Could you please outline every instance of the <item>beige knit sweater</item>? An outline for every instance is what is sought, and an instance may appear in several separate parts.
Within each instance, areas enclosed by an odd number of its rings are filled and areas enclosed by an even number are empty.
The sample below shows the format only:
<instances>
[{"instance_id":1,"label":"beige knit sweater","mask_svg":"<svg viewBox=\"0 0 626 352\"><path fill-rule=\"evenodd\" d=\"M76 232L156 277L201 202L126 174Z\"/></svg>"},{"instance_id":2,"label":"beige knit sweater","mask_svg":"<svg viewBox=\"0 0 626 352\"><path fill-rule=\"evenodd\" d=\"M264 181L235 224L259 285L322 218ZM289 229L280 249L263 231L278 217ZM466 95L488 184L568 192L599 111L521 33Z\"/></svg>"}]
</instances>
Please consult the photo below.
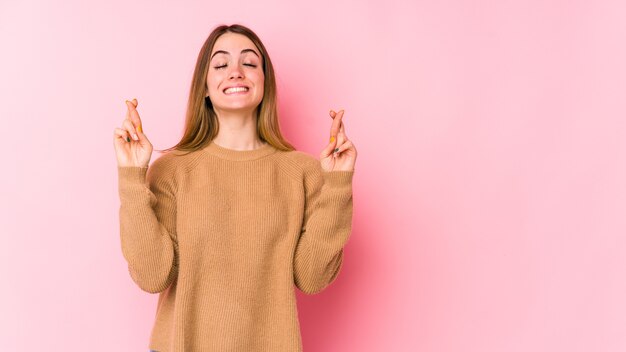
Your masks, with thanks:
<instances>
[{"instance_id":1,"label":"beige knit sweater","mask_svg":"<svg viewBox=\"0 0 626 352\"><path fill-rule=\"evenodd\" d=\"M163 154L148 167L118 167L120 204L120 225L121 247L131 278L143 291L160 294L148 349L162 352L252 352L256 351L287 352L302 351L302 346L294 286L306 294L318 293L335 280L342 266L343 248L351 233L352 211L352 180L354 171L322 171L319 160L301 151L281 151L268 144L254 150L241 151L224 148L212 142L201 150L190 153L175 151Z\"/></svg>"}]
</instances>

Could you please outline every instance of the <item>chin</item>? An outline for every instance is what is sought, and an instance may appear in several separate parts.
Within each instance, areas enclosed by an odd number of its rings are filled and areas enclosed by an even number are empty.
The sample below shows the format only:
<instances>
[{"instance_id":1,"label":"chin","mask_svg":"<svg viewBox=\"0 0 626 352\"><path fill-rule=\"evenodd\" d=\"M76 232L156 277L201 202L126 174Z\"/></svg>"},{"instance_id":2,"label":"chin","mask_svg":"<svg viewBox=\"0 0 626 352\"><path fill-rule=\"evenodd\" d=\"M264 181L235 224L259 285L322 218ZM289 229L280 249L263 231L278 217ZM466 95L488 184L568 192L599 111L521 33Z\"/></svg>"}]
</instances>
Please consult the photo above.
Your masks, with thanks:
<instances>
[{"instance_id":1,"label":"chin","mask_svg":"<svg viewBox=\"0 0 626 352\"><path fill-rule=\"evenodd\" d=\"M224 104L220 104L218 107L219 109L232 111L235 110L248 111L253 110L260 106L261 101L252 103L248 101L235 102L229 101Z\"/></svg>"},{"instance_id":2,"label":"chin","mask_svg":"<svg viewBox=\"0 0 626 352\"><path fill-rule=\"evenodd\" d=\"M234 111L247 112L255 110L260 105L251 106L253 105L244 105L230 104L232 105L228 105L217 107L220 109L218 110L230 111Z\"/></svg>"}]
</instances>

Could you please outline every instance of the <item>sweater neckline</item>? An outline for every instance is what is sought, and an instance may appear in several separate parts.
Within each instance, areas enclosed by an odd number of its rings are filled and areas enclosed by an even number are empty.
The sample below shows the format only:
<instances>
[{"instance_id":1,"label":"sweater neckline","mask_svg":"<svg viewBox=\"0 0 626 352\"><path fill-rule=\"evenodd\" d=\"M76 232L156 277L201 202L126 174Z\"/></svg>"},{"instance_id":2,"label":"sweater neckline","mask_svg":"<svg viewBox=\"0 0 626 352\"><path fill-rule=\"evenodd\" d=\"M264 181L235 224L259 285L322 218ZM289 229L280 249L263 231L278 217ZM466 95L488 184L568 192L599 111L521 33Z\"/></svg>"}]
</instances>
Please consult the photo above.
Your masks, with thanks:
<instances>
[{"instance_id":1,"label":"sweater neckline","mask_svg":"<svg viewBox=\"0 0 626 352\"><path fill-rule=\"evenodd\" d=\"M278 150L271 145L272 144L267 143L260 147L256 149L250 150L239 150L226 148L216 144L212 139L207 146L202 149L206 153L228 160L239 161L253 160L272 154Z\"/></svg>"}]
</instances>

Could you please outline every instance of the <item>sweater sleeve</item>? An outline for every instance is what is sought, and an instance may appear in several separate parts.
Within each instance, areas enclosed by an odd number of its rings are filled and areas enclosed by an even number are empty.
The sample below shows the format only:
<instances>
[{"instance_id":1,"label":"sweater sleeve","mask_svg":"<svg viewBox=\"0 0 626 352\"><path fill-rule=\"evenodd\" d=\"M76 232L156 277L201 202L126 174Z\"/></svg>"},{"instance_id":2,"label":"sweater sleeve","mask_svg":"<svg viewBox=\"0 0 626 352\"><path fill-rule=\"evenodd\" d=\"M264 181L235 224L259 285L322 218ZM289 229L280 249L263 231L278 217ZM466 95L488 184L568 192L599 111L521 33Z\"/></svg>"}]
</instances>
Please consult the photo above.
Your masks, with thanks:
<instances>
[{"instance_id":1,"label":"sweater sleeve","mask_svg":"<svg viewBox=\"0 0 626 352\"><path fill-rule=\"evenodd\" d=\"M150 293L156 293L161 292L168 288L175 278L178 272L178 245L175 231L176 227L176 204L175 195L176 187L173 171L174 167L162 156L149 167L118 167L120 206L119 210L121 245L123 255L127 262L130 275L134 282L143 290Z\"/></svg>"},{"instance_id":2,"label":"sweater sleeve","mask_svg":"<svg viewBox=\"0 0 626 352\"><path fill-rule=\"evenodd\" d=\"M304 182L305 190L305 209L301 233L296 247L294 261L294 280L297 288L307 294L315 294L320 292L334 281L340 271L343 261L343 248L351 234L353 205L352 192L352 181L354 170L348 171L335 171L327 172L322 170L318 160L316 165L305 172Z\"/></svg>"}]
</instances>

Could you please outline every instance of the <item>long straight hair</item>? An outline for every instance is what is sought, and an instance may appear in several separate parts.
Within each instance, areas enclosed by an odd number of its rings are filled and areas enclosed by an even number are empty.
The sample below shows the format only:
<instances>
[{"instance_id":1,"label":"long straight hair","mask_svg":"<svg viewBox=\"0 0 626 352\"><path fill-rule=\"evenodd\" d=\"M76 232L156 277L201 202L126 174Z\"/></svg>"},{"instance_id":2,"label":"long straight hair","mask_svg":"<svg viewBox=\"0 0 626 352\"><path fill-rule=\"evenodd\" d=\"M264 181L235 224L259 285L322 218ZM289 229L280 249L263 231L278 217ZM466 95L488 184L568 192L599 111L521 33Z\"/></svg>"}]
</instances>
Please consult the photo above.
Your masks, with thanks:
<instances>
[{"instance_id":1,"label":"long straight hair","mask_svg":"<svg viewBox=\"0 0 626 352\"><path fill-rule=\"evenodd\" d=\"M219 128L219 122L210 100L206 95L210 55L217 40L221 35L228 32L242 34L249 38L256 46L262 56L264 77L264 96L257 109L257 132L260 139L270 144L279 150L290 151L295 149L282 135L280 131L277 103L277 92L275 74L268 52L258 36L251 29L239 24L228 25L220 25L212 31L204 43L199 53L192 79L188 101L183 137L175 146L162 150L156 151L165 152L174 150L190 152L201 149L207 145L217 136Z\"/></svg>"}]
</instances>

